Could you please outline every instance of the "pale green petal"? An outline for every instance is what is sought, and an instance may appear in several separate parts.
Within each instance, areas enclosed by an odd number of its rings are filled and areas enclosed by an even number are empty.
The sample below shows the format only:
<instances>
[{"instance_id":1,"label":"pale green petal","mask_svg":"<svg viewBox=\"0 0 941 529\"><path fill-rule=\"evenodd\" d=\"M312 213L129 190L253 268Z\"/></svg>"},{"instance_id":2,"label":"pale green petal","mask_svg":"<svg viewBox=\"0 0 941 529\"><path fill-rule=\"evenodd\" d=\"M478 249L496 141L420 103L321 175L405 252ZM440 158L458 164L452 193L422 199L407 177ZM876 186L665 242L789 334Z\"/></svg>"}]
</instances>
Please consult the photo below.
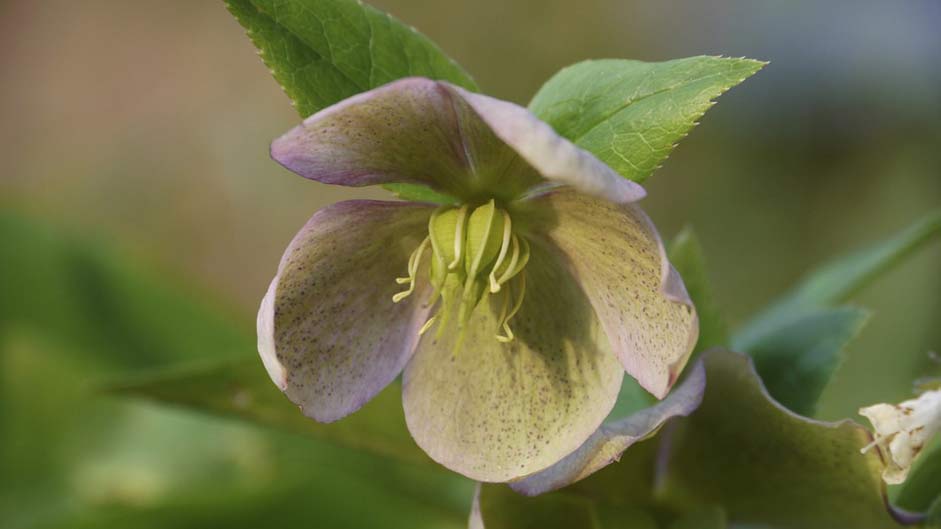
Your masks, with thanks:
<instances>
[{"instance_id":1,"label":"pale green petal","mask_svg":"<svg viewBox=\"0 0 941 529\"><path fill-rule=\"evenodd\" d=\"M403 399L408 426L415 440L431 457L447 467L479 481L498 482L516 479L546 468L577 448L595 431L614 405L624 373L591 307L573 279L546 248L534 246L526 271L528 288L522 309L510 323L517 338L508 344L496 341L498 301L495 296L484 299L467 323L463 338L456 327L453 313L443 329L432 329L423 337L404 374Z\"/></svg>"},{"instance_id":2,"label":"pale green petal","mask_svg":"<svg viewBox=\"0 0 941 529\"><path fill-rule=\"evenodd\" d=\"M532 496L560 488L585 478L620 459L622 454L633 445L656 434L667 421L676 417L686 416L695 411L701 403L706 384L705 370L701 362L696 364L685 381L670 393L667 398L652 407L646 408L622 419L603 424L581 447L554 465L545 470L528 477L511 485L514 490Z\"/></svg>"},{"instance_id":3,"label":"pale green petal","mask_svg":"<svg viewBox=\"0 0 941 529\"><path fill-rule=\"evenodd\" d=\"M544 216L534 219L532 229L561 249L572 272L586 293L611 342L611 346L627 371L646 389L659 398L664 397L679 375L695 345L698 334L697 316L680 277L669 263L656 229L643 211L635 204L617 204L567 190L547 194L533 199L533 203Z\"/></svg>"},{"instance_id":4,"label":"pale green petal","mask_svg":"<svg viewBox=\"0 0 941 529\"><path fill-rule=\"evenodd\" d=\"M278 272L262 302L258 315L258 349L268 373L281 390L310 417L323 422L334 421L358 409L394 379L408 360L418 340L418 331L429 311L425 303L431 293L427 283L421 283L411 297L399 303L393 303L392 296L404 288L394 280L406 272L409 254L420 243L432 208L404 202L348 201L338 203L318 211L295 237L284 254Z\"/></svg>"}]
</instances>

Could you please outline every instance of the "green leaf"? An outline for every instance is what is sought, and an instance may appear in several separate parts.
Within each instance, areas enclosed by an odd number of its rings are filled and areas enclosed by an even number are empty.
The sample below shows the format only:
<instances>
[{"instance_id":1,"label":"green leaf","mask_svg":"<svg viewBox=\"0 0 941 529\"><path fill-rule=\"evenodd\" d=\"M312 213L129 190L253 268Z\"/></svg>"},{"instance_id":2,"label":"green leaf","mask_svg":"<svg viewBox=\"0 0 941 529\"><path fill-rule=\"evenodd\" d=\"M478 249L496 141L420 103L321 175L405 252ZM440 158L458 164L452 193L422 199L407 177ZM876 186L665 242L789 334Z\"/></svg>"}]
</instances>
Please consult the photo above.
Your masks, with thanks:
<instances>
[{"instance_id":1,"label":"green leaf","mask_svg":"<svg viewBox=\"0 0 941 529\"><path fill-rule=\"evenodd\" d=\"M387 14L356 0L226 0L227 7L243 26L260 53L262 59L292 101L303 118L339 101L403 77L420 76L448 81L475 91L476 85L468 74L442 52L431 40Z\"/></svg>"},{"instance_id":2,"label":"green leaf","mask_svg":"<svg viewBox=\"0 0 941 529\"><path fill-rule=\"evenodd\" d=\"M318 423L304 416L274 385L258 360L154 374L137 380L112 384L105 387L107 391L150 399L159 402L183 406L212 414L239 418L341 445L409 462L436 466L415 444L406 428L401 402L401 389L398 383L392 384L354 414L340 421L329 424Z\"/></svg>"},{"instance_id":3,"label":"green leaf","mask_svg":"<svg viewBox=\"0 0 941 529\"><path fill-rule=\"evenodd\" d=\"M741 328L732 338L732 348L753 355L758 369L772 395L794 411L807 414L812 413L823 390L841 361L840 352L858 334L869 317L866 311L849 307L833 308L941 233L941 211L937 211L894 236L871 247L825 264Z\"/></svg>"},{"instance_id":4,"label":"green leaf","mask_svg":"<svg viewBox=\"0 0 941 529\"><path fill-rule=\"evenodd\" d=\"M680 275L695 306L699 320L699 336L694 353L718 346L727 346L729 339L727 324L715 304L714 297L706 269L703 251L699 239L688 225L671 242L668 249L669 260Z\"/></svg>"},{"instance_id":5,"label":"green leaf","mask_svg":"<svg viewBox=\"0 0 941 529\"><path fill-rule=\"evenodd\" d=\"M717 505L723 508L731 525L751 524L772 528L830 529L841 527L876 529L899 527L886 509L885 488L880 476L884 466L877 451L859 452L872 439L867 430L853 422L824 423L798 416L777 404L766 392L747 356L718 350L703 355L707 371L707 390L698 412L677 421L677 426L662 443L663 450L657 491L659 500L669 505Z\"/></svg>"},{"instance_id":6,"label":"green leaf","mask_svg":"<svg viewBox=\"0 0 941 529\"><path fill-rule=\"evenodd\" d=\"M755 73L767 63L751 60L700 56L657 63L612 59L584 61L563 69L545 83L528 106L539 117L554 127L558 133L591 152L625 177L641 183L663 162L678 141L683 138L719 95Z\"/></svg>"},{"instance_id":7,"label":"green leaf","mask_svg":"<svg viewBox=\"0 0 941 529\"><path fill-rule=\"evenodd\" d=\"M936 447L935 449L921 456L896 497L896 504L902 508L914 511L922 511L927 510L936 502L941 501L941 447Z\"/></svg>"},{"instance_id":8,"label":"green leaf","mask_svg":"<svg viewBox=\"0 0 941 529\"><path fill-rule=\"evenodd\" d=\"M749 345L780 325L780 321L792 319L794 314L803 310L831 306L844 302L857 292L888 271L941 234L941 210L936 210L911 226L883 241L849 255L838 258L820 267L805 278L792 290L773 303L736 332L732 344L737 350L747 349Z\"/></svg>"},{"instance_id":9,"label":"green leaf","mask_svg":"<svg viewBox=\"0 0 941 529\"><path fill-rule=\"evenodd\" d=\"M782 319L777 327L748 346L745 351L753 357L758 372L764 380L771 395L782 404L798 414L812 415L819 399L831 377L842 361L842 351L859 333L870 317L870 313L863 309L852 307L841 307L833 309L819 309L796 313L791 321Z\"/></svg>"},{"instance_id":10,"label":"green leaf","mask_svg":"<svg viewBox=\"0 0 941 529\"><path fill-rule=\"evenodd\" d=\"M392 183L386 184L382 187L391 192L397 197L406 201L421 202L444 205L456 204L458 200L451 196L434 190L424 185L404 183Z\"/></svg>"}]
</instances>

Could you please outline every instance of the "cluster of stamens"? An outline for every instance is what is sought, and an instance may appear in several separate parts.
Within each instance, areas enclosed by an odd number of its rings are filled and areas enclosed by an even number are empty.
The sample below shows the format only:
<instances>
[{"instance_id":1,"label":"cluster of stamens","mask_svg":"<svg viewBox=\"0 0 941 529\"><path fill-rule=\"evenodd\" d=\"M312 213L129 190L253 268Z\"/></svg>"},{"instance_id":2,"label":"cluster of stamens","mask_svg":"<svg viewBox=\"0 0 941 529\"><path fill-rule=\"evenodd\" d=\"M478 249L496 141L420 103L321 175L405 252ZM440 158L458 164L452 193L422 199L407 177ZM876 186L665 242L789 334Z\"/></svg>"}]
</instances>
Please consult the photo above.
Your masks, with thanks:
<instances>
[{"instance_id":1,"label":"cluster of stamens","mask_svg":"<svg viewBox=\"0 0 941 529\"><path fill-rule=\"evenodd\" d=\"M428 227L428 235L411 254L408 264L408 276L395 279L398 284L408 285L407 289L394 295L393 301L398 303L414 292L421 263L426 250L431 246L430 282L434 290L429 303L433 304L441 300L437 312L427 320L420 330L422 335L437 323L443 328L442 320L446 319L459 295L458 326L463 328L482 299L488 295L501 295L496 339L501 342L511 342L515 337L508 323L520 309L525 295L526 284L524 270L530 255L529 242L514 232L510 214L496 206L495 201L491 201L472 210L469 206L441 206L431 216Z\"/></svg>"}]
</instances>

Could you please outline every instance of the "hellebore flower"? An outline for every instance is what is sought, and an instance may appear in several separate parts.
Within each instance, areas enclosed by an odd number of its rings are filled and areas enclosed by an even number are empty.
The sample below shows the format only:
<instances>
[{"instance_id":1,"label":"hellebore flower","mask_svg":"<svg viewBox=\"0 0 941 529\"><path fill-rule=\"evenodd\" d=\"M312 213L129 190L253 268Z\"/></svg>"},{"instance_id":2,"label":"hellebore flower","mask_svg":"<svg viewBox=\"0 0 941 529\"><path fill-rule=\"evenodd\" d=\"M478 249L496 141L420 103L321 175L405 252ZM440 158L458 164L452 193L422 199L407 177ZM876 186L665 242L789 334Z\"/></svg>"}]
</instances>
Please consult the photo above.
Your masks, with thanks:
<instances>
[{"instance_id":1,"label":"hellebore flower","mask_svg":"<svg viewBox=\"0 0 941 529\"><path fill-rule=\"evenodd\" d=\"M858 412L871 422L875 431L875 440L861 451L865 452L877 445L887 461L882 480L889 484L899 484L904 482L914 461L924 447L941 429L941 390L923 392L918 398L905 401L897 405L882 403L862 408Z\"/></svg>"},{"instance_id":2,"label":"hellebore flower","mask_svg":"<svg viewBox=\"0 0 941 529\"><path fill-rule=\"evenodd\" d=\"M403 402L407 425L415 440L435 461L479 481L508 481L542 470L583 444L613 408L625 370L658 398L666 394L686 362L699 332L696 315L679 276L668 262L654 225L634 203L645 191L561 136L522 107L424 78L406 78L350 98L317 113L271 144L272 157L290 170L314 181L349 186L402 183L422 184L457 199L449 205L359 200L338 203L318 211L291 241L259 310L258 321L259 352L273 381L308 416L323 423L338 420L359 408L403 372Z\"/></svg>"}]
</instances>

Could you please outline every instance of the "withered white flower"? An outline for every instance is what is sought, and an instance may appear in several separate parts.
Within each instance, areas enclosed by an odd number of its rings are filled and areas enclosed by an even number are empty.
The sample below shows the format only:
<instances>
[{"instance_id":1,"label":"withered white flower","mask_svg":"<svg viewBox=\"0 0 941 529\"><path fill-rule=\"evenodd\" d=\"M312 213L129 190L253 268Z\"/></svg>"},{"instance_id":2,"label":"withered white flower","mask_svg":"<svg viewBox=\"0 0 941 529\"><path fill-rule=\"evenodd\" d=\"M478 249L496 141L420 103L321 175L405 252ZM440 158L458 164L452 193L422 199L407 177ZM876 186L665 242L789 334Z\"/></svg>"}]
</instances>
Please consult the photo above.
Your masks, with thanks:
<instances>
[{"instance_id":1,"label":"withered white flower","mask_svg":"<svg viewBox=\"0 0 941 529\"><path fill-rule=\"evenodd\" d=\"M914 461L924 447L941 429L941 390L925 391L916 399L909 400L896 405L882 403L860 409L859 413L867 418L872 424L875 430L875 440L862 450L864 452L877 445L885 457L887 466L883 473L883 478L886 483L897 484L904 482Z\"/></svg>"}]
</instances>

